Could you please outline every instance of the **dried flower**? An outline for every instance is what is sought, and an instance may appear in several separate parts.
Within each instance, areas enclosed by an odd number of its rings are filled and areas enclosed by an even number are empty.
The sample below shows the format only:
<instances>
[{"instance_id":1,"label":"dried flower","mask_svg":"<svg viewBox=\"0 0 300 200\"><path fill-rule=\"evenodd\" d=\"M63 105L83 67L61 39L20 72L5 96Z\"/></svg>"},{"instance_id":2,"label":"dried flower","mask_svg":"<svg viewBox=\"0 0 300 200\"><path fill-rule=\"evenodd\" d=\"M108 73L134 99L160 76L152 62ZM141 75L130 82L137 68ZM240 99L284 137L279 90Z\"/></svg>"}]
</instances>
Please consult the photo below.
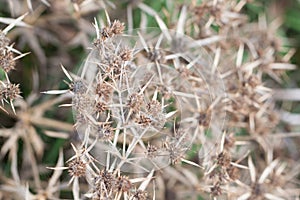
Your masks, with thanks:
<instances>
[{"instance_id":1,"label":"dried flower","mask_svg":"<svg viewBox=\"0 0 300 200\"><path fill-rule=\"evenodd\" d=\"M124 23L122 23L118 20L114 20L114 21L111 26L110 29L111 33L116 34L122 34L125 28L125 27Z\"/></svg>"},{"instance_id":2,"label":"dried flower","mask_svg":"<svg viewBox=\"0 0 300 200\"><path fill-rule=\"evenodd\" d=\"M220 153L217 158L217 164L225 168L229 167L231 162L231 158L230 154L225 151L224 151Z\"/></svg>"},{"instance_id":3,"label":"dried flower","mask_svg":"<svg viewBox=\"0 0 300 200\"><path fill-rule=\"evenodd\" d=\"M96 113L100 114L101 113L105 112L107 109L107 104L105 102L99 101L97 103L96 101L95 109Z\"/></svg>"},{"instance_id":4,"label":"dried flower","mask_svg":"<svg viewBox=\"0 0 300 200\"><path fill-rule=\"evenodd\" d=\"M8 99L13 100L20 96L21 90L20 92L19 84L7 83L6 86L4 93L5 98Z\"/></svg>"},{"instance_id":5,"label":"dried flower","mask_svg":"<svg viewBox=\"0 0 300 200\"><path fill-rule=\"evenodd\" d=\"M15 68L16 63L15 62L13 54L11 51L8 51L6 52L2 55L0 55L0 65L5 72L8 73L12 70L16 69Z\"/></svg>"},{"instance_id":6,"label":"dried flower","mask_svg":"<svg viewBox=\"0 0 300 200\"><path fill-rule=\"evenodd\" d=\"M115 186L116 180L115 176L110 172L104 169L100 171L99 175L95 177L95 188L98 193L102 193L104 191L108 191L105 193L109 194L111 190L112 191ZM102 185L102 183L104 185L104 189Z\"/></svg>"},{"instance_id":7,"label":"dried flower","mask_svg":"<svg viewBox=\"0 0 300 200\"><path fill-rule=\"evenodd\" d=\"M145 153L147 157L152 158L156 157L158 152L158 148L155 146L148 143L147 147L147 151Z\"/></svg>"},{"instance_id":8,"label":"dried flower","mask_svg":"<svg viewBox=\"0 0 300 200\"><path fill-rule=\"evenodd\" d=\"M109 59L108 66L110 67L106 68L109 70L107 72L112 74L113 77L118 77L120 76L122 72L122 69L123 65L122 67L123 62L121 58L118 56L113 56Z\"/></svg>"},{"instance_id":9,"label":"dried flower","mask_svg":"<svg viewBox=\"0 0 300 200\"><path fill-rule=\"evenodd\" d=\"M113 139L114 135L114 129L109 125L100 125L98 128L97 134L98 132L99 139L106 141Z\"/></svg>"},{"instance_id":10,"label":"dried flower","mask_svg":"<svg viewBox=\"0 0 300 200\"><path fill-rule=\"evenodd\" d=\"M160 114L158 113L162 113L162 108L160 102L156 100L152 100L152 101L148 103L146 107L149 114L153 115L151 116L156 116Z\"/></svg>"},{"instance_id":11,"label":"dried flower","mask_svg":"<svg viewBox=\"0 0 300 200\"><path fill-rule=\"evenodd\" d=\"M130 61L132 58L132 50L127 48L122 48L119 53L120 58L124 61Z\"/></svg>"},{"instance_id":12,"label":"dried flower","mask_svg":"<svg viewBox=\"0 0 300 200\"><path fill-rule=\"evenodd\" d=\"M95 42L94 40L94 45L97 47L101 47L97 45L101 44L101 42L102 41L104 41L109 38L113 37L113 36L118 34L122 34L125 28L125 26L123 22L122 24L119 20L115 20L111 25L112 26L107 27L103 27L100 31L101 39L101 41L100 41L96 41L100 39L98 38Z\"/></svg>"},{"instance_id":13,"label":"dried flower","mask_svg":"<svg viewBox=\"0 0 300 200\"><path fill-rule=\"evenodd\" d=\"M95 93L99 96L99 98L103 97L104 100L107 101L109 100L112 93L112 87L106 82L99 82L98 84L97 82L96 89Z\"/></svg>"},{"instance_id":14,"label":"dried flower","mask_svg":"<svg viewBox=\"0 0 300 200\"><path fill-rule=\"evenodd\" d=\"M128 103L127 105L135 112L139 111L144 102L143 95L136 93L134 93L130 95L129 98Z\"/></svg>"},{"instance_id":15,"label":"dried flower","mask_svg":"<svg viewBox=\"0 0 300 200\"><path fill-rule=\"evenodd\" d=\"M149 126L152 122L152 120L148 117L142 114L141 113L137 119L136 118L136 123L137 123L142 126L144 127Z\"/></svg>"},{"instance_id":16,"label":"dried flower","mask_svg":"<svg viewBox=\"0 0 300 200\"><path fill-rule=\"evenodd\" d=\"M85 163L78 157L72 160L68 163L68 171L70 175L70 176L75 177L80 177L85 176L86 172L86 163Z\"/></svg>"},{"instance_id":17,"label":"dried flower","mask_svg":"<svg viewBox=\"0 0 300 200\"><path fill-rule=\"evenodd\" d=\"M131 189L132 185L129 179L127 178L129 177L123 176L119 176L116 181L116 185L115 186L117 190L118 191L127 192Z\"/></svg>"},{"instance_id":18,"label":"dried flower","mask_svg":"<svg viewBox=\"0 0 300 200\"><path fill-rule=\"evenodd\" d=\"M167 138L163 145L166 151L168 152L171 165L172 164L177 164L183 158L184 158L187 148L188 147L184 146L184 141L181 141L180 137L178 140L177 138L169 139Z\"/></svg>"},{"instance_id":19,"label":"dried flower","mask_svg":"<svg viewBox=\"0 0 300 200\"><path fill-rule=\"evenodd\" d=\"M148 193L145 191L137 190L134 194L133 196L134 200L148 200Z\"/></svg>"}]
</instances>

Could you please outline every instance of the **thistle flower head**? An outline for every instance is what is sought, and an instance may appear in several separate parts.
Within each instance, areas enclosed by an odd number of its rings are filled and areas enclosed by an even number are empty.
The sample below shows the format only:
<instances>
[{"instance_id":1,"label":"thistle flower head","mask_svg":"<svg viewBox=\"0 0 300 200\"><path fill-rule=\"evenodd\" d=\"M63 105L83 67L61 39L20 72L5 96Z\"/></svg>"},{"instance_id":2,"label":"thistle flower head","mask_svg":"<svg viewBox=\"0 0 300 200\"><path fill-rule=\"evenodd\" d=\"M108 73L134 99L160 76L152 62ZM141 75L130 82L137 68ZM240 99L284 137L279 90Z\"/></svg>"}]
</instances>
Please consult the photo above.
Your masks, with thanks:
<instances>
[{"instance_id":1,"label":"thistle flower head","mask_svg":"<svg viewBox=\"0 0 300 200\"><path fill-rule=\"evenodd\" d=\"M115 185L117 190L119 191L126 192L130 191L132 187L132 185L128 177L124 176L119 176L116 181L116 185Z\"/></svg>"},{"instance_id":2,"label":"thistle flower head","mask_svg":"<svg viewBox=\"0 0 300 200\"><path fill-rule=\"evenodd\" d=\"M13 53L10 51L8 51L6 52L1 55L0 56L0 65L5 72L8 73L12 70L16 69L15 68L16 63L15 62Z\"/></svg>"},{"instance_id":3,"label":"thistle flower head","mask_svg":"<svg viewBox=\"0 0 300 200\"><path fill-rule=\"evenodd\" d=\"M68 171L70 175L70 176L75 177L82 177L86 175L86 163L83 161L78 157L79 158L74 159L69 162L68 163Z\"/></svg>"}]
</instances>

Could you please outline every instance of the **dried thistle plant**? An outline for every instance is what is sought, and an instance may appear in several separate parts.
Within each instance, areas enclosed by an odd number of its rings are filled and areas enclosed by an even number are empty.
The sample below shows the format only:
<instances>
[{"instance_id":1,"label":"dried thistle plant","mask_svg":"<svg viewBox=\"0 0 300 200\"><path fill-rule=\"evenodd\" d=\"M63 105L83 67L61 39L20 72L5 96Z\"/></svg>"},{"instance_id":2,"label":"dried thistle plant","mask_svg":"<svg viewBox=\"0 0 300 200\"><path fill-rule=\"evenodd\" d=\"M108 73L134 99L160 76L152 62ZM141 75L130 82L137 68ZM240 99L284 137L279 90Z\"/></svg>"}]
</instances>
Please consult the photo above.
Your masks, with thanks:
<instances>
[{"instance_id":1,"label":"dried thistle plant","mask_svg":"<svg viewBox=\"0 0 300 200\"><path fill-rule=\"evenodd\" d=\"M13 45L10 44L10 39L6 36L9 31L15 26L19 25L26 15L23 15L16 19L3 18L2 21L9 24L7 27L2 30L0 30L0 65L5 75L6 80L0 80L1 81L0 92L0 100L2 104L0 108L3 110L4 102L9 103L13 111L14 113L15 111L15 107L14 109L13 101L18 98L21 97L20 94L19 84L15 84L11 82L8 75L11 71L15 70L16 61L26 55L26 53L24 54L13 48ZM16 54L17 56L14 55Z\"/></svg>"},{"instance_id":2,"label":"dried thistle plant","mask_svg":"<svg viewBox=\"0 0 300 200\"><path fill-rule=\"evenodd\" d=\"M0 32L0 62L4 77L0 84L1 108L16 121L11 128L0 128L0 134L4 141L1 147L1 159L11 163L8 178L0 172L0 199L143 199L296 199L299 195L299 166L296 147L299 141L293 139L300 135L296 132L287 133L280 121L291 122L297 126L296 114L276 111L276 100L297 100L295 91L274 90L274 84L282 84L287 72L296 68L289 60L293 53L292 49L283 48L285 39L277 36L276 31L283 21L279 18L269 22L264 14L259 15L257 22L250 22L243 10L249 1L224 0L179 2L166 0L160 13L150 2L134 1L123 2L126 6L127 24L119 11L118 2L104 1L45 1L24 1L14 0L10 5L12 13L19 15L29 10L27 17L23 16L14 21L5 19L9 25ZM6 34L14 25L24 25L11 31L11 35L28 45L37 56L41 66L39 70L53 68L60 58L65 66L72 66L74 62L67 54L67 47L89 47L84 50L89 53L80 70L75 74L61 65L62 70L68 80L66 84L68 88L47 91L42 93L58 95L54 98L32 94L24 99L20 98L19 85L11 82L8 77L16 68L15 61L25 55L15 50ZM74 126L61 118L54 106L73 108ZM60 149L56 166L45 164L49 148ZM43 45L45 41L56 46L60 55L50 59ZM64 151L47 142L48 137L65 139ZM90 43L93 25L96 32L96 38ZM89 17L99 13L92 24ZM13 112L5 107L5 103L11 104ZM110 20L117 13L120 20ZM156 23L158 28L146 28ZM45 172L45 165L53 171ZM75 130L77 137L70 134Z\"/></svg>"}]
</instances>

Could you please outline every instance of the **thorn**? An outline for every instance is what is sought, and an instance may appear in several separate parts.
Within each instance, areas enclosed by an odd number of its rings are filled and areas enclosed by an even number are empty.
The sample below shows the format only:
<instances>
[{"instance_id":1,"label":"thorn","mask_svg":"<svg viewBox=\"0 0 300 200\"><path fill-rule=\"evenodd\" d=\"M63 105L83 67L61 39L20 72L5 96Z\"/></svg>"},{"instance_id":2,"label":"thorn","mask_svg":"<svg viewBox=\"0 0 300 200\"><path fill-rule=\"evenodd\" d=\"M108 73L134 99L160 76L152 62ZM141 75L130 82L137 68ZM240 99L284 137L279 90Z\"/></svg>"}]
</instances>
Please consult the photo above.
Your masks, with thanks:
<instances>
[{"instance_id":1,"label":"thorn","mask_svg":"<svg viewBox=\"0 0 300 200\"><path fill-rule=\"evenodd\" d=\"M73 80L71 76L68 72L61 63L61 67L64 73L67 77L69 80L73 82Z\"/></svg>"}]
</instances>

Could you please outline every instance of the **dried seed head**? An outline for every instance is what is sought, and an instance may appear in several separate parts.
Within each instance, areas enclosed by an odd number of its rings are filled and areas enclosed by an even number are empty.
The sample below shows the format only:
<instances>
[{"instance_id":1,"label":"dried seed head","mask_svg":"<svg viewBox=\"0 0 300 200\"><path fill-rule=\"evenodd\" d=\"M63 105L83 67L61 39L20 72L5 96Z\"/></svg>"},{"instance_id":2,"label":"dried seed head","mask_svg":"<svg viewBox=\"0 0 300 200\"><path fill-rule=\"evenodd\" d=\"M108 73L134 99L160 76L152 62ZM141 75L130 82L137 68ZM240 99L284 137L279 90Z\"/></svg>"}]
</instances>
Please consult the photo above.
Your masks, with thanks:
<instances>
[{"instance_id":1,"label":"dried seed head","mask_svg":"<svg viewBox=\"0 0 300 200\"><path fill-rule=\"evenodd\" d=\"M102 40L97 38L98 39L94 39L93 44L97 49L101 49L101 48L103 44ZM101 33L101 35L102 35L102 34Z\"/></svg>"},{"instance_id":2,"label":"dried seed head","mask_svg":"<svg viewBox=\"0 0 300 200\"><path fill-rule=\"evenodd\" d=\"M107 101L109 100L112 93L112 88L108 83L104 82L99 82L101 83L98 83L96 87L96 91L95 91L97 95L101 98L101 97L105 98L103 99Z\"/></svg>"},{"instance_id":3,"label":"dried seed head","mask_svg":"<svg viewBox=\"0 0 300 200\"><path fill-rule=\"evenodd\" d=\"M220 153L217 158L217 164L225 168L229 167L231 162L231 157L229 153L225 151L224 151Z\"/></svg>"},{"instance_id":4,"label":"dried seed head","mask_svg":"<svg viewBox=\"0 0 300 200\"><path fill-rule=\"evenodd\" d=\"M211 189L211 194L214 196L218 196L222 194L221 184L222 183L218 182L216 184L215 183Z\"/></svg>"},{"instance_id":5,"label":"dried seed head","mask_svg":"<svg viewBox=\"0 0 300 200\"><path fill-rule=\"evenodd\" d=\"M101 37L102 41L103 41L108 38L112 36L112 35L109 28L107 27L105 27L101 29L100 34L101 32Z\"/></svg>"},{"instance_id":6,"label":"dried seed head","mask_svg":"<svg viewBox=\"0 0 300 200\"><path fill-rule=\"evenodd\" d=\"M101 38L97 39L94 43L94 44L97 48L97 44L101 44L101 42L102 41L105 41L108 38L114 37L113 36L118 34L122 34L125 28L125 26L123 22L122 24L119 20L115 20L111 25L110 27L105 27L100 30L100 32ZM100 41L96 41L100 39L101 40L101 41Z\"/></svg>"},{"instance_id":7,"label":"dried seed head","mask_svg":"<svg viewBox=\"0 0 300 200\"><path fill-rule=\"evenodd\" d=\"M147 116L149 116L152 121L151 124L152 125L157 128L160 127L162 128L164 125L166 121L166 117L162 107L159 101L155 100L153 100L147 104L146 107Z\"/></svg>"},{"instance_id":8,"label":"dried seed head","mask_svg":"<svg viewBox=\"0 0 300 200\"><path fill-rule=\"evenodd\" d=\"M152 101L148 103L146 109L147 107L147 111L150 112L148 113L154 116L156 116L160 113L162 113L162 108L160 102L159 102L156 100L152 100Z\"/></svg>"},{"instance_id":9,"label":"dried seed head","mask_svg":"<svg viewBox=\"0 0 300 200\"><path fill-rule=\"evenodd\" d=\"M95 108L95 112L99 114L105 112L107 109L107 104L105 102L99 101L97 102L96 103Z\"/></svg>"},{"instance_id":10,"label":"dried seed head","mask_svg":"<svg viewBox=\"0 0 300 200\"><path fill-rule=\"evenodd\" d=\"M0 55L0 65L2 68L6 73L10 72L10 71L15 69L15 65L16 65L13 54L11 51L7 51L7 52L4 53L6 54Z\"/></svg>"},{"instance_id":11,"label":"dried seed head","mask_svg":"<svg viewBox=\"0 0 300 200\"><path fill-rule=\"evenodd\" d=\"M118 20L114 20L114 21L111 26L110 29L111 33L116 34L122 34L125 28L125 27L124 23L122 23Z\"/></svg>"},{"instance_id":12,"label":"dried seed head","mask_svg":"<svg viewBox=\"0 0 300 200\"><path fill-rule=\"evenodd\" d=\"M119 77L121 75L122 71L122 61L120 57L116 57L113 61L110 66L111 66L113 70L112 70L114 78L115 77Z\"/></svg>"},{"instance_id":13,"label":"dried seed head","mask_svg":"<svg viewBox=\"0 0 300 200\"><path fill-rule=\"evenodd\" d=\"M115 70L120 69L122 67L122 63L123 63L120 57L115 55L112 55L108 60L109 61L108 63L111 68Z\"/></svg>"},{"instance_id":14,"label":"dried seed head","mask_svg":"<svg viewBox=\"0 0 300 200\"><path fill-rule=\"evenodd\" d=\"M152 120L148 117L142 114L138 116L140 117L136 119L136 123L137 123L142 126L144 127L149 126L152 122Z\"/></svg>"},{"instance_id":15,"label":"dried seed head","mask_svg":"<svg viewBox=\"0 0 300 200\"><path fill-rule=\"evenodd\" d=\"M137 190L134 194L133 196L134 200L147 200L148 199L148 195L147 191Z\"/></svg>"},{"instance_id":16,"label":"dried seed head","mask_svg":"<svg viewBox=\"0 0 300 200\"><path fill-rule=\"evenodd\" d=\"M181 159L185 156L185 152L187 149L188 148L184 146L175 139L176 140L170 140L172 141L166 140L163 144L163 145L165 149L169 154L170 163L174 165L181 161Z\"/></svg>"},{"instance_id":17,"label":"dried seed head","mask_svg":"<svg viewBox=\"0 0 300 200\"><path fill-rule=\"evenodd\" d=\"M155 146L148 143L147 150L145 153L148 158L152 158L156 157L158 152L158 148Z\"/></svg>"},{"instance_id":18,"label":"dried seed head","mask_svg":"<svg viewBox=\"0 0 300 200\"><path fill-rule=\"evenodd\" d=\"M132 50L131 50L127 48L124 48L120 50L119 54L120 58L124 61L130 61L132 58Z\"/></svg>"},{"instance_id":19,"label":"dried seed head","mask_svg":"<svg viewBox=\"0 0 300 200\"><path fill-rule=\"evenodd\" d=\"M68 163L68 171L70 175L70 176L79 177L85 176L86 172L86 163L85 163L79 158L77 158L73 160Z\"/></svg>"},{"instance_id":20,"label":"dried seed head","mask_svg":"<svg viewBox=\"0 0 300 200\"><path fill-rule=\"evenodd\" d=\"M13 100L16 99L18 96L19 98L20 93L19 84L6 83L8 84L6 84L5 97L7 99Z\"/></svg>"},{"instance_id":21,"label":"dried seed head","mask_svg":"<svg viewBox=\"0 0 300 200\"><path fill-rule=\"evenodd\" d=\"M129 179L127 179L129 178L125 176L121 176L117 178L116 185L117 191L128 192L132 187L132 185Z\"/></svg>"},{"instance_id":22,"label":"dried seed head","mask_svg":"<svg viewBox=\"0 0 300 200\"><path fill-rule=\"evenodd\" d=\"M122 67L123 62L121 58L118 56L114 54L109 54L111 55L106 56L105 60L103 61L106 66L105 71L107 74L113 78L119 77L122 72Z\"/></svg>"},{"instance_id":23,"label":"dried seed head","mask_svg":"<svg viewBox=\"0 0 300 200\"><path fill-rule=\"evenodd\" d=\"M133 94L129 96L128 104L127 105L135 112L139 111L144 102L143 95L137 93L133 93Z\"/></svg>"},{"instance_id":24,"label":"dried seed head","mask_svg":"<svg viewBox=\"0 0 300 200\"><path fill-rule=\"evenodd\" d=\"M101 193L104 190L108 191L108 193L114 188L115 182L115 176L110 172L104 169L100 171L99 175L95 177L95 182L96 190ZM101 184L104 184L105 188L105 189L103 188Z\"/></svg>"},{"instance_id":25,"label":"dried seed head","mask_svg":"<svg viewBox=\"0 0 300 200\"><path fill-rule=\"evenodd\" d=\"M98 127L98 133L99 139L106 141L113 139L114 135L114 131L112 127L109 125L102 125Z\"/></svg>"}]
</instances>

